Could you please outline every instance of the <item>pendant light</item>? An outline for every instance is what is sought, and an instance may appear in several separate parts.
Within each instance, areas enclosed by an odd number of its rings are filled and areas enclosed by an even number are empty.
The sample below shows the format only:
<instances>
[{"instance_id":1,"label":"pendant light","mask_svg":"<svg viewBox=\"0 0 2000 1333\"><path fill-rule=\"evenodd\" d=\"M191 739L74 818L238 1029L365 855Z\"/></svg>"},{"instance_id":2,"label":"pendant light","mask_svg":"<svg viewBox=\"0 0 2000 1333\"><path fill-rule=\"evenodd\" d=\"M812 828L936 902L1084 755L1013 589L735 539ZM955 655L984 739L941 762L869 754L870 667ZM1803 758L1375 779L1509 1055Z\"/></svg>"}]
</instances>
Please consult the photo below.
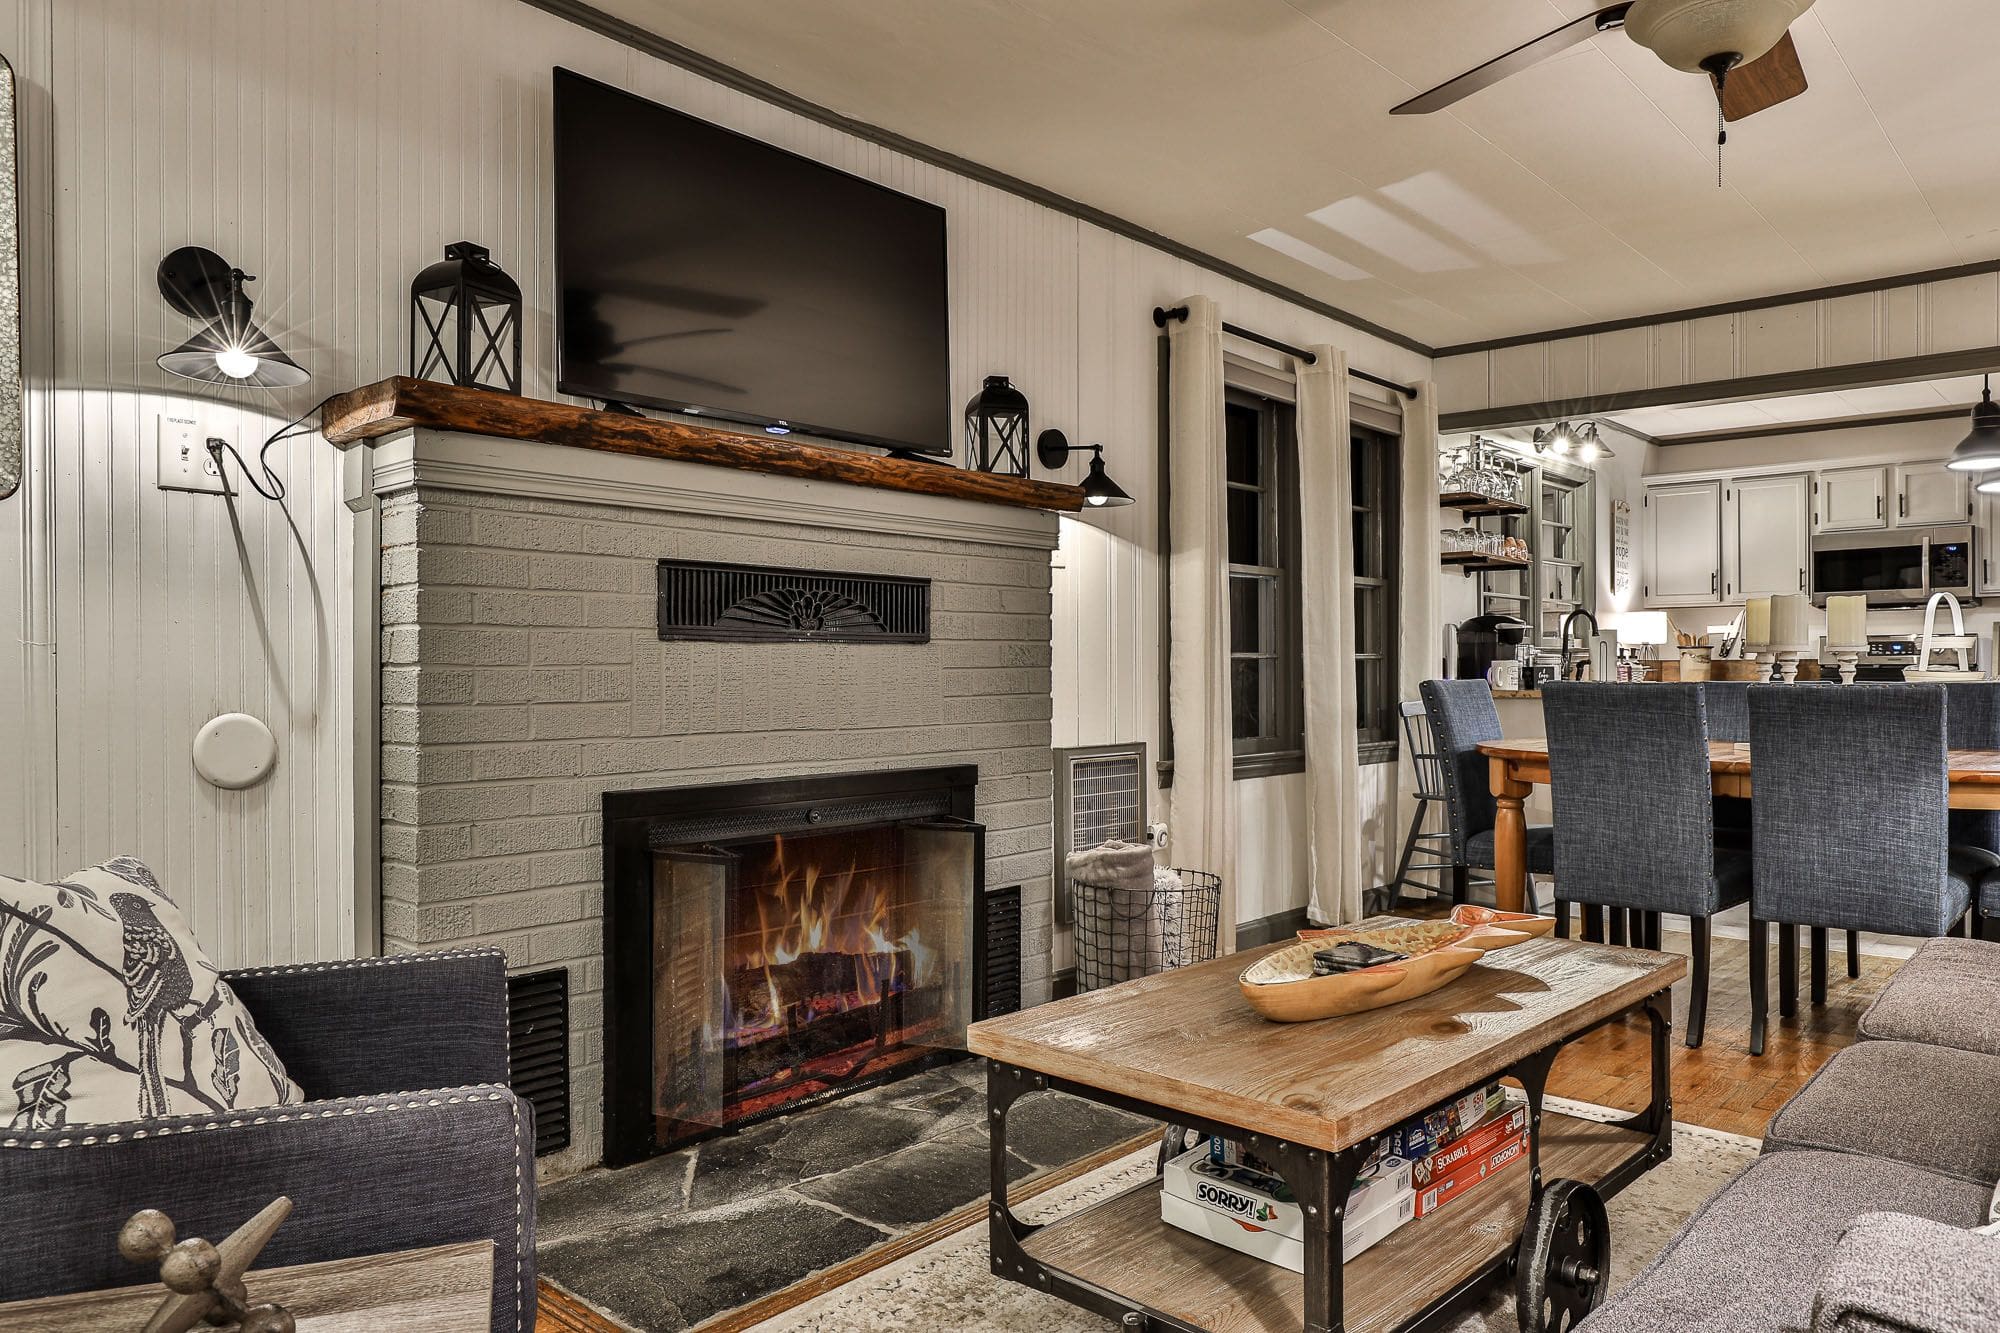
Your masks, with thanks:
<instances>
[{"instance_id":1,"label":"pendant light","mask_svg":"<svg viewBox=\"0 0 2000 1333\"><path fill-rule=\"evenodd\" d=\"M199 382L229 386L288 388L307 383L310 374L288 355L251 319L252 302L243 286L254 279L206 248L189 246L174 250L159 263L156 280L163 297L178 312L203 324L201 329L178 347L158 357L158 366L174 375Z\"/></svg>"},{"instance_id":2,"label":"pendant light","mask_svg":"<svg viewBox=\"0 0 2000 1333\"><path fill-rule=\"evenodd\" d=\"M1970 432L1954 449L1946 463L1947 468L1958 471L1985 472L2000 468L2000 404L1996 404L1991 395L1990 374L1985 377L1981 401L1972 408ZM1985 492L1989 487L1983 483L1979 488ZM1994 489L2000 489L2000 483L1994 483Z\"/></svg>"}]
</instances>

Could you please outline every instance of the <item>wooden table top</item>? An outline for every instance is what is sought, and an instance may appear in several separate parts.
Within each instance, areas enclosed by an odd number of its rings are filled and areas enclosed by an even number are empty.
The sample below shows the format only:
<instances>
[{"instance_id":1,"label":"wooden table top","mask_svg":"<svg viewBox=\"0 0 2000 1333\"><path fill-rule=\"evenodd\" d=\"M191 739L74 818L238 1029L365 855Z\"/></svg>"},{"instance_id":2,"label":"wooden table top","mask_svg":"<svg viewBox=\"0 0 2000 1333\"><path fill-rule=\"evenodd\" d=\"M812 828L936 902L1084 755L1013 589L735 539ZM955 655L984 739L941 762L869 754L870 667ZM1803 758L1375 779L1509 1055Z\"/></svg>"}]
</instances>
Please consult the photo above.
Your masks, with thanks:
<instances>
[{"instance_id":1,"label":"wooden table top","mask_svg":"<svg viewBox=\"0 0 2000 1333\"><path fill-rule=\"evenodd\" d=\"M2000 749L1953 749L1947 752L1948 780L1956 785L2000 786ZM1532 764L1547 764L1548 742L1542 738L1503 738L1496 741L1481 743L1477 750L1488 757ZM1709 741L1711 769L1713 773L1740 775L1752 773L1751 747L1745 742Z\"/></svg>"},{"instance_id":2,"label":"wooden table top","mask_svg":"<svg viewBox=\"0 0 2000 1333\"><path fill-rule=\"evenodd\" d=\"M1238 974L1286 941L975 1023L967 1033L970 1050L991 1059L1305 1145L1332 1151L1361 1142L1503 1071L1523 1057L1631 1007L1685 975L1686 961L1678 955L1544 938L1493 954L1436 993L1366 1013L1292 1025L1259 1018L1238 990Z\"/></svg>"}]
</instances>

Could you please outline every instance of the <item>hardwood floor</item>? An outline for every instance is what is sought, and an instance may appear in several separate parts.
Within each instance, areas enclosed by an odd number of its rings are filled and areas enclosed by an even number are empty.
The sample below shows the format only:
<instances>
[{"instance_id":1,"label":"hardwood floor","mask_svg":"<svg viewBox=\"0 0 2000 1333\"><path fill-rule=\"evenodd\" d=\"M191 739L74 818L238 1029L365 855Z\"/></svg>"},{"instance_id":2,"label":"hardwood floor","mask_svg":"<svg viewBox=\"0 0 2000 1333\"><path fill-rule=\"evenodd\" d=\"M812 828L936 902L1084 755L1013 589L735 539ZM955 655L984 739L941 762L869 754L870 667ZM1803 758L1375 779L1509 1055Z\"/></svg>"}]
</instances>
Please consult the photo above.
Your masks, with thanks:
<instances>
[{"instance_id":1,"label":"hardwood floor","mask_svg":"<svg viewBox=\"0 0 2000 1333\"><path fill-rule=\"evenodd\" d=\"M1682 1044L1688 982L1674 986L1675 1037L1672 1052L1674 1115L1678 1121L1760 1138L1771 1115L1839 1050L1855 1041L1855 1023L1899 964L1898 959L1863 955L1860 978L1848 979L1838 941L1833 949L1827 1003L1811 1005L1801 940L1801 994L1795 1019L1776 1017L1776 939L1772 941L1773 1012L1764 1056L1749 1056L1749 948L1745 941L1718 936L1713 945L1712 976L1704 1047L1691 1051ZM1649 1033L1645 1019L1636 1017L1608 1026L1572 1045L1556 1062L1549 1089L1555 1095L1636 1111L1647 1099ZM619 1328L546 1283L540 1287L540 1328L556 1333L619 1333ZM1661 942L1667 951L1687 953L1689 937L1669 928Z\"/></svg>"},{"instance_id":2,"label":"hardwood floor","mask_svg":"<svg viewBox=\"0 0 2000 1333\"><path fill-rule=\"evenodd\" d=\"M1777 947L1771 942L1772 1012L1764 1056L1749 1056L1749 948L1746 941L1717 937L1713 944L1710 995L1703 1048L1689 1051L1682 1042L1688 982L1674 986L1673 1096L1675 1120L1760 1138L1771 1115L1835 1053L1855 1040L1855 1023L1899 964L1899 959L1862 955L1860 978L1846 977L1844 952L1837 941L1832 951L1827 1003L1814 1007L1807 992L1804 940L1801 944L1801 990L1797 1017L1785 1020L1776 1016ZM1554 1066L1549 1089L1552 1094L1628 1109L1642 1107L1646 1097L1648 1028L1643 1018L1633 1018L1598 1031L1565 1051ZM1667 951L1687 953L1688 936L1668 929L1661 942Z\"/></svg>"}]
</instances>

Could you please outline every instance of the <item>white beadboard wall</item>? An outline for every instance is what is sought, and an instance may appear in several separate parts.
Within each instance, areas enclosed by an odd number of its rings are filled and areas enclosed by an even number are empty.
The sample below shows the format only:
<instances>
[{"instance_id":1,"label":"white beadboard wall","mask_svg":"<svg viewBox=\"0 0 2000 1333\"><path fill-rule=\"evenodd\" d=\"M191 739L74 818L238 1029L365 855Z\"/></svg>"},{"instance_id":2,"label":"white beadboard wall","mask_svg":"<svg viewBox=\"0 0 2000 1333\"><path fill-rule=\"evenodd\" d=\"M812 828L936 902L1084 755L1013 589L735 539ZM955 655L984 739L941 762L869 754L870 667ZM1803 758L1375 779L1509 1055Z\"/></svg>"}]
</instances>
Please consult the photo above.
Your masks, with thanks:
<instances>
[{"instance_id":1,"label":"white beadboard wall","mask_svg":"<svg viewBox=\"0 0 2000 1333\"><path fill-rule=\"evenodd\" d=\"M290 486L295 535L276 506L156 490L151 431L161 410L191 408L244 451L326 394L406 369L408 278L460 237L485 243L527 292L526 391L554 396L550 69L557 63L945 206L949 210L955 395L968 398L983 373L1008 372L1030 396L1036 423L1107 445L1107 467L1141 503L1065 524L1055 591L1056 744L1159 738L1156 340L1149 309L1198 291L1215 297L1230 320L1294 342L1335 342L1360 366L1405 380L1428 374L1427 359L1058 212L785 112L511 0L89 0L0 0L0 36L24 83L23 170L48 174L23 268L48 272L47 308L30 311L29 365L48 367L31 400L30 483L0 506L0 611L28 646L0 672L0 686L28 694L18 748L30 756L24 788L0 787L0 870L46 874L123 851L154 862L226 965L333 956L368 947L355 913L355 762L367 745L352 703L353 520L342 506L338 455L314 437L282 443L273 455ZM185 394L152 363L190 330L157 296L153 267L169 248L206 243L257 276L258 315L315 375L291 394ZM1304 903L1298 800L1245 792L1244 916L1264 915ZM271 783L244 794L209 789L190 771L188 743L208 716L237 708L265 718L280 738L280 768Z\"/></svg>"}]
</instances>

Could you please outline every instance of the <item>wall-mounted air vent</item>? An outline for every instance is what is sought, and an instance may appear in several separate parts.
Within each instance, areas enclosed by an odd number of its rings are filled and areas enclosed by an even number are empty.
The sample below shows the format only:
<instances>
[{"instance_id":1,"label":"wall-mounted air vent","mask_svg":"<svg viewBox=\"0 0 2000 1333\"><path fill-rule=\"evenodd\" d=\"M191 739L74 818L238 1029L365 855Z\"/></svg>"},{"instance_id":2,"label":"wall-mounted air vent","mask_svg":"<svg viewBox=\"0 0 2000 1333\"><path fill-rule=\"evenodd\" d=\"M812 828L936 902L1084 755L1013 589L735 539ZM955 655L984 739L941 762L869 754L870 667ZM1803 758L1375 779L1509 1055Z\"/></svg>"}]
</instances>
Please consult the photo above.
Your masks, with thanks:
<instances>
[{"instance_id":1,"label":"wall-mounted air vent","mask_svg":"<svg viewBox=\"0 0 2000 1333\"><path fill-rule=\"evenodd\" d=\"M1070 906L1064 862L1071 851L1092 848L1114 838L1129 841L1144 840L1147 819L1146 744L1124 744L1055 750L1055 881L1055 918L1060 924L1070 922Z\"/></svg>"},{"instance_id":2,"label":"wall-mounted air vent","mask_svg":"<svg viewBox=\"0 0 2000 1333\"><path fill-rule=\"evenodd\" d=\"M568 1148L571 1140L569 1075L568 972L564 967L531 973L508 977L511 1086L516 1095L533 1105L535 1113L535 1151L538 1156Z\"/></svg>"},{"instance_id":3,"label":"wall-mounted air vent","mask_svg":"<svg viewBox=\"0 0 2000 1333\"><path fill-rule=\"evenodd\" d=\"M927 643L930 638L931 585L928 579L671 560L661 560L658 575L658 630L662 640L906 643Z\"/></svg>"},{"instance_id":4,"label":"wall-mounted air vent","mask_svg":"<svg viewBox=\"0 0 2000 1333\"><path fill-rule=\"evenodd\" d=\"M1022 889L1020 884L985 890L980 907L979 928L975 941L974 973L975 977L974 1019L985 1019L1019 1011L1022 1006L1022 956L1021 941Z\"/></svg>"}]
</instances>

